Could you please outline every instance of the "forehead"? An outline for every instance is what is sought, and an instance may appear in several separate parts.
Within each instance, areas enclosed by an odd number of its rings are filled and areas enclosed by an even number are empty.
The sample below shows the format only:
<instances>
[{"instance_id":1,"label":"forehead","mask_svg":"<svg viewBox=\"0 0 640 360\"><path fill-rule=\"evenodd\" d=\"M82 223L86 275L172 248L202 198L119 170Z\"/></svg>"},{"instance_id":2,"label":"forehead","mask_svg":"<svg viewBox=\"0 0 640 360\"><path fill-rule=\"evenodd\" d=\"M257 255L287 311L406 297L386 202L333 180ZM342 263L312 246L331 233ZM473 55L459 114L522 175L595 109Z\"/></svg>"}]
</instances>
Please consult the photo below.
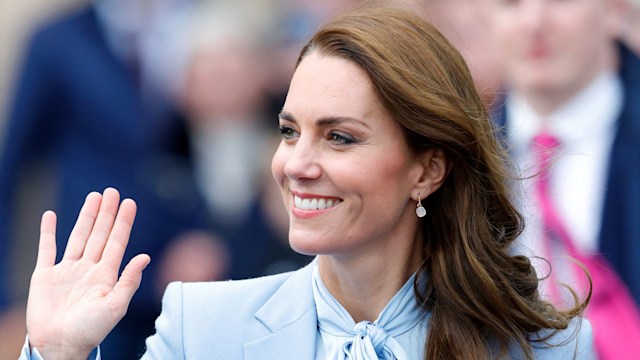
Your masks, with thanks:
<instances>
[{"instance_id":1,"label":"forehead","mask_svg":"<svg viewBox=\"0 0 640 360\"><path fill-rule=\"evenodd\" d=\"M599 15L603 15L602 8L609 0L480 0L487 9L497 9L495 8L510 9L525 8L531 10L539 9L541 8L547 11L563 12L579 10L585 12L598 13ZM486 5L493 5L487 7Z\"/></svg>"},{"instance_id":2,"label":"forehead","mask_svg":"<svg viewBox=\"0 0 640 360\"><path fill-rule=\"evenodd\" d=\"M367 73L355 63L340 57L323 55L315 51L306 56L301 62L293 75L285 104L285 111L297 113L296 117L305 115L317 116L327 115L326 112L340 112L332 115L348 116L365 119L375 114L387 113L374 90L373 85Z\"/></svg>"}]
</instances>

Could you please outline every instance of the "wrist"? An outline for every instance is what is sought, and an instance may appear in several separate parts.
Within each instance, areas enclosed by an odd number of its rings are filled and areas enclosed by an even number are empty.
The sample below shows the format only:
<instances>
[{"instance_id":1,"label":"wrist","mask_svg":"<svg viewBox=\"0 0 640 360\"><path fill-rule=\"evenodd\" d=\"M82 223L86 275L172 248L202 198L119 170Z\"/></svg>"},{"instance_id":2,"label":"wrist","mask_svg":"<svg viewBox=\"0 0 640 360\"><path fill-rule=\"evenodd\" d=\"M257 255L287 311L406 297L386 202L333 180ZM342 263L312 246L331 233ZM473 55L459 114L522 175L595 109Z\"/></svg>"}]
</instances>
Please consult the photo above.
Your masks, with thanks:
<instances>
[{"instance_id":1,"label":"wrist","mask_svg":"<svg viewBox=\"0 0 640 360\"><path fill-rule=\"evenodd\" d=\"M30 341L29 345L32 355L36 350L44 360L56 360L60 359L69 360L87 360L92 350L93 349L83 349L71 346L46 344L35 344Z\"/></svg>"}]
</instances>

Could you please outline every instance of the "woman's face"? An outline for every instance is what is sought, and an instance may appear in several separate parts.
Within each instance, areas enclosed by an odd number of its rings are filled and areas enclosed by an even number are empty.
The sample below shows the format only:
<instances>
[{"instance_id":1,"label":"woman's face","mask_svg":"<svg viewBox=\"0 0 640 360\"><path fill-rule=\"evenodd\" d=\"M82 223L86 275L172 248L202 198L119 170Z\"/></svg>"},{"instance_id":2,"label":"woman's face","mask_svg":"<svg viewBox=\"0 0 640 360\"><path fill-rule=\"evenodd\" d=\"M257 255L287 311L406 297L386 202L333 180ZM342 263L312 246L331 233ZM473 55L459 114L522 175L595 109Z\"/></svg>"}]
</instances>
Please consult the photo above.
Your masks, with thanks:
<instances>
[{"instance_id":1,"label":"woman's face","mask_svg":"<svg viewBox=\"0 0 640 360\"><path fill-rule=\"evenodd\" d=\"M414 240L418 225L412 193L423 171L423 167L417 155L409 149L399 125L382 106L366 73L354 63L338 57L326 56L313 52L302 61L293 76L287 98L278 120L283 139L272 161L272 172L280 187L290 220L289 238L291 245L296 251L307 254L350 255L389 249L393 243L405 239Z\"/></svg>"}]
</instances>

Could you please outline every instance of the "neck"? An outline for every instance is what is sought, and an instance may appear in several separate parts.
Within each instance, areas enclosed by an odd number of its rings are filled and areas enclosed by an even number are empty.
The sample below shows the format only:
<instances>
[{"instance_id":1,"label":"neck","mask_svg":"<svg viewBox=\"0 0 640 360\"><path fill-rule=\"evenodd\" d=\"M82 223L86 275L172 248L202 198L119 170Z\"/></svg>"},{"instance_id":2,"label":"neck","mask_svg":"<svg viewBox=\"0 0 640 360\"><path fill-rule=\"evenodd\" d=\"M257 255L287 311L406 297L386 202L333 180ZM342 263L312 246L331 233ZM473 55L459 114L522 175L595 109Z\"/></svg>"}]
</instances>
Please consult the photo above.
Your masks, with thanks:
<instances>
[{"instance_id":1,"label":"neck","mask_svg":"<svg viewBox=\"0 0 640 360\"><path fill-rule=\"evenodd\" d=\"M318 270L324 284L330 292L350 314L356 323L367 320L372 322L376 320L386 305L419 267L423 257L422 239L417 236L405 246L395 242L392 248L385 251L376 251L373 256L364 256L356 258L345 258L329 255L318 256Z\"/></svg>"},{"instance_id":2,"label":"neck","mask_svg":"<svg viewBox=\"0 0 640 360\"><path fill-rule=\"evenodd\" d=\"M533 110L536 114L542 117L548 116L559 109L566 103L568 102L573 94L571 94L568 96L548 97L547 94L540 94L543 96L537 96L537 94L525 94L524 97Z\"/></svg>"},{"instance_id":3,"label":"neck","mask_svg":"<svg viewBox=\"0 0 640 360\"><path fill-rule=\"evenodd\" d=\"M589 78L588 82L582 83L577 87L570 89L566 89L555 91L551 90L524 92L522 93L523 97L536 114L542 117L546 117L561 109L564 106L572 101L579 94L591 85L603 73L601 72Z\"/></svg>"}]
</instances>

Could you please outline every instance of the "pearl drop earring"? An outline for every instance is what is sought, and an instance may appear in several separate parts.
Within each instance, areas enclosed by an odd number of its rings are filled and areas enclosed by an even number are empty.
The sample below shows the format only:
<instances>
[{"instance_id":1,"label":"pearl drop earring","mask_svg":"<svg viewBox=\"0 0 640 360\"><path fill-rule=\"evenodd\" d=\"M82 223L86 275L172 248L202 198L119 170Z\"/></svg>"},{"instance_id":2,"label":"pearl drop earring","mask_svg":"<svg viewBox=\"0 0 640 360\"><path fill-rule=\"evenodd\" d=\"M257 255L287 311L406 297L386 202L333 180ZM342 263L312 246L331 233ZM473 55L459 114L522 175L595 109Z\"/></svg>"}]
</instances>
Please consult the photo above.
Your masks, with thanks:
<instances>
[{"instance_id":1,"label":"pearl drop earring","mask_svg":"<svg viewBox=\"0 0 640 360\"><path fill-rule=\"evenodd\" d=\"M418 194L418 201L416 211L416 215L420 218L424 218L422 217L426 216L426 209L423 207L421 203L420 194Z\"/></svg>"}]
</instances>

